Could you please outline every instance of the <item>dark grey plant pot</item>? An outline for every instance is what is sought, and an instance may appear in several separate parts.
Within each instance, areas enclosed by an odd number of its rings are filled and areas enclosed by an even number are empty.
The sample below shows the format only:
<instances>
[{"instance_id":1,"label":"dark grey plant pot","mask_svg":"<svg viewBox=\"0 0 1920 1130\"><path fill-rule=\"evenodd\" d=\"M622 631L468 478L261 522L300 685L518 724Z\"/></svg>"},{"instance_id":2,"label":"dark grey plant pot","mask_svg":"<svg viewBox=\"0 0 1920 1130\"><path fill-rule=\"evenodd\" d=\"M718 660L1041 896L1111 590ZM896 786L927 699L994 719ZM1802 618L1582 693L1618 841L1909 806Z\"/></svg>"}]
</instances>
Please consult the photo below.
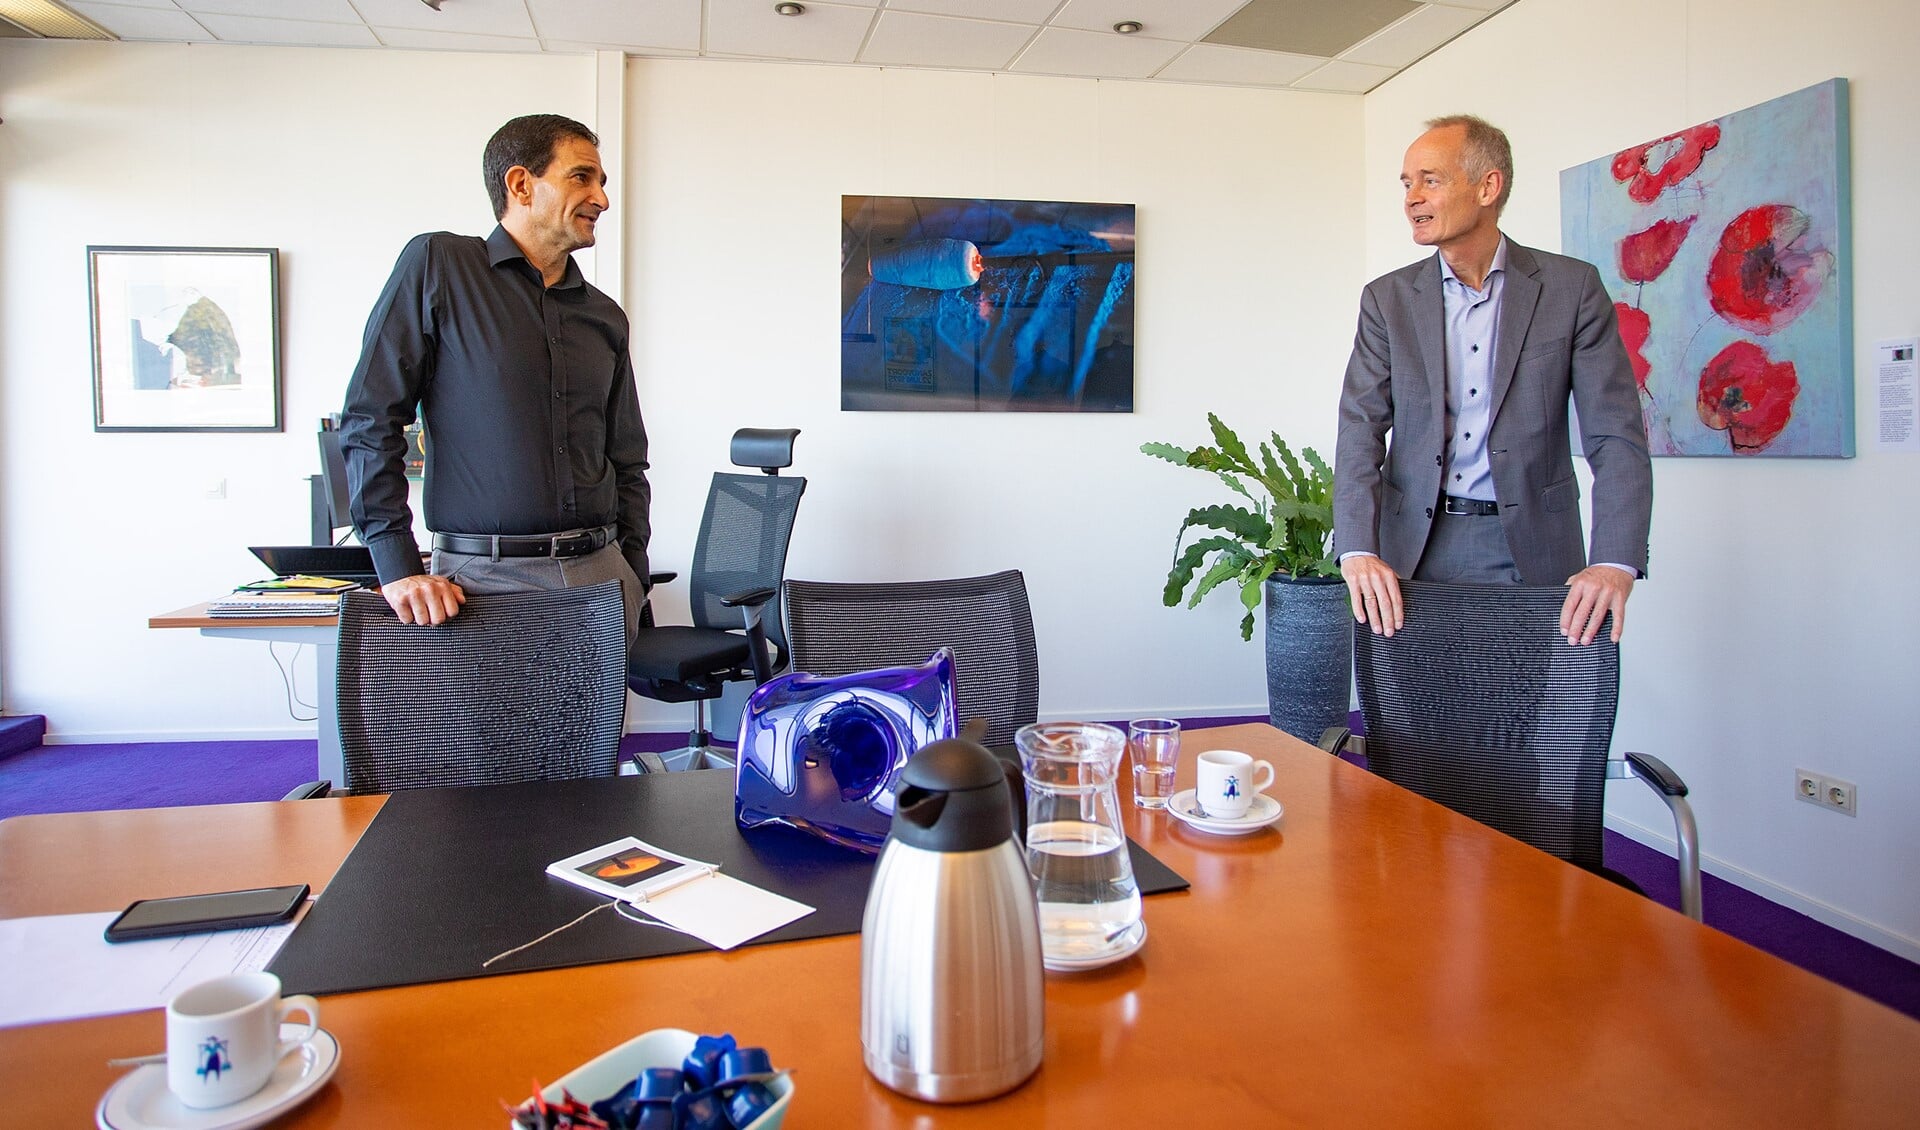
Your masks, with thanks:
<instances>
[{"instance_id":1,"label":"dark grey plant pot","mask_svg":"<svg viewBox=\"0 0 1920 1130\"><path fill-rule=\"evenodd\" d=\"M1274 726L1309 743L1317 743L1326 727L1347 722L1350 699L1353 620L1346 586L1340 578L1274 576L1264 583L1266 661L1270 718Z\"/></svg>"}]
</instances>

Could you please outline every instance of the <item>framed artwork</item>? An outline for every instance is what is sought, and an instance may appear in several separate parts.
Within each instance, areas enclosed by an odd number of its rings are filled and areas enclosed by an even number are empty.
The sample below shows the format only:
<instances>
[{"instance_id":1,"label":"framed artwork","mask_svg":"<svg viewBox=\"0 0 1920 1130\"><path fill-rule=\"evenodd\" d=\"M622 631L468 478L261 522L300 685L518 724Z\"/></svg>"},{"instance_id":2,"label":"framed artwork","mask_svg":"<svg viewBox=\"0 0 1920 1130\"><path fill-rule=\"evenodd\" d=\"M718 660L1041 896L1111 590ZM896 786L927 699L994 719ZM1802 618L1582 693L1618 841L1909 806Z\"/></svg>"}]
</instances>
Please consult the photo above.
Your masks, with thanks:
<instances>
[{"instance_id":1,"label":"framed artwork","mask_svg":"<svg viewBox=\"0 0 1920 1130\"><path fill-rule=\"evenodd\" d=\"M1004 411L1129 412L1133 410L1134 205L919 197L843 196L841 406L848 411Z\"/></svg>"},{"instance_id":2,"label":"framed artwork","mask_svg":"<svg viewBox=\"0 0 1920 1130\"><path fill-rule=\"evenodd\" d=\"M95 431L281 431L282 419L278 329L277 248L190 248L89 246Z\"/></svg>"},{"instance_id":3,"label":"framed artwork","mask_svg":"<svg viewBox=\"0 0 1920 1130\"><path fill-rule=\"evenodd\" d=\"M1638 385L1652 453L1673 456L1848 457L1855 455L1848 90L1846 79L1834 79L1578 166L1561 173L1563 250L1597 266L1612 298Z\"/></svg>"}]
</instances>

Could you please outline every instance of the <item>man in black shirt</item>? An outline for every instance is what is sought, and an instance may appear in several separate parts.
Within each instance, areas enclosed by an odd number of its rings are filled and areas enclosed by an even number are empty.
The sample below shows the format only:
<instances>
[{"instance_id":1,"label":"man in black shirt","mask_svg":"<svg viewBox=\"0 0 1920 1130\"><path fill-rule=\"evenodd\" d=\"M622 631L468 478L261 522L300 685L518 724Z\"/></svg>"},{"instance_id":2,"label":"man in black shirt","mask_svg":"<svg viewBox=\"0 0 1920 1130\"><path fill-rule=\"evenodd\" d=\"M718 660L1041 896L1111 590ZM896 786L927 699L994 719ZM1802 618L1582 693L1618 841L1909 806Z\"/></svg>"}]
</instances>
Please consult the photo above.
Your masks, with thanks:
<instances>
[{"instance_id":1,"label":"man in black shirt","mask_svg":"<svg viewBox=\"0 0 1920 1130\"><path fill-rule=\"evenodd\" d=\"M553 114L511 120L489 140L482 163L498 225L485 240L443 232L420 235L408 243L369 318L361 356L347 391L342 429L354 526L374 558L383 594L405 623L438 624L457 613L467 594L559 588L620 579L631 640L646 596L650 528L647 447L630 360L628 319L613 300L586 282L570 253L593 244L597 217L609 207L595 135L582 124ZM426 428L424 509L435 547L431 572L423 570L409 510L403 433L418 409Z\"/></svg>"}]
</instances>

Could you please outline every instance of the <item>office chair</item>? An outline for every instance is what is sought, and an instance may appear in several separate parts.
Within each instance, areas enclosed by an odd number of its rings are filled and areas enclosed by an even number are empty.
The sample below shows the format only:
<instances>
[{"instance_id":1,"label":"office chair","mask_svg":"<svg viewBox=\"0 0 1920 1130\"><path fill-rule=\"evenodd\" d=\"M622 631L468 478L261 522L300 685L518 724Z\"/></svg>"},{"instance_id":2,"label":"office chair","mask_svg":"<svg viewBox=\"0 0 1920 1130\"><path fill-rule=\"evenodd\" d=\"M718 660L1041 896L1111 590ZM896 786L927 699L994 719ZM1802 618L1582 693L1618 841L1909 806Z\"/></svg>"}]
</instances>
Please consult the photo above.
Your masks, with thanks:
<instances>
[{"instance_id":1,"label":"office chair","mask_svg":"<svg viewBox=\"0 0 1920 1130\"><path fill-rule=\"evenodd\" d=\"M485 784L612 775L616 770L624 718L625 617L619 581L571 589L468 597L456 616L437 627L401 624L382 596L370 591L348 592L342 599L338 630L337 709L345 772L344 792L363 793L422 787ZM325 795L318 785L305 785L288 796Z\"/></svg>"},{"instance_id":2,"label":"office chair","mask_svg":"<svg viewBox=\"0 0 1920 1130\"><path fill-rule=\"evenodd\" d=\"M1401 581L1406 625L1389 638L1355 625L1355 672L1365 731L1364 743L1336 725L1320 741L1329 752L1364 752L1371 771L1505 833L1637 891L1637 885L1602 864L1603 789L1609 777L1639 777L1660 794L1675 818L1682 911L1698 921L1702 917L1697 835L1684 781L1657 757L1639 752L1609 760L1619 689L1619 653L1605 624L1594 643L1575 647L1557 633L1566 587L1456 585Z\"/></svg>"},{"instance_id":3,"label":"office chair","mask_svg":"<svg viewBox=\"0 0 1920 1130\"><path fill-rule=\"evenodd\" d=\"M956 715L961 723L986 720L985 745L1010 745L1018 728L1037 720L1039 680L1036 640L1024 577L1017 569L990 575L955 579L883 583L837 583L793 580L786 583L786 608L792 640L793 669L829 678L880 668L923 664L937 648L952 649L956 668Z\"/></svg>"},{"instance_id":4,"label":"office chair","mask_svg":"<svg viewBox=\"0 0 1920 1130\"><path fill-rule=\"evenodd\" d=\"M636 758L639 770L732 768L732 761L714 750L706 716L706 703L720 697L727 683L747 680L762 684L786 664L787 636L776 596L782 581L793 523L807 479L778 473L791 465L796 429L741 429L732 436L730 455L735 466L760 468L762 474L715 473L712 481L688 576L692 625L654 626L650 607L630 654L627 685L638 695L666 702L694 702L696 717L685 748L658 758ZM672 579L673 574L655 574L655 582Z\"/></svg>"}]
</instances>

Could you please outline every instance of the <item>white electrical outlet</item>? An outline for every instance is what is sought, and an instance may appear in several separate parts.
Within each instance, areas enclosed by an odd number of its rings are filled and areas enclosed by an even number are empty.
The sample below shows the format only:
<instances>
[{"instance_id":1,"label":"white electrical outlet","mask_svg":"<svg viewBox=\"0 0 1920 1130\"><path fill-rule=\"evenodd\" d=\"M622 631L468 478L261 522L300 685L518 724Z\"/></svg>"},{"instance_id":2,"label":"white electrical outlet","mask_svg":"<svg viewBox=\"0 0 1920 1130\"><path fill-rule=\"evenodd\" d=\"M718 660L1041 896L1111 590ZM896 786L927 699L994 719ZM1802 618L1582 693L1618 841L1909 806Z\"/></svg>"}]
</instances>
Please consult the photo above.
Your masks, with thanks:
<instances>
[{"instance_id":1,"label":"white electrical outlet","mask_svg":"<svg viewBox=\"0 0 1920 1130\"><path fill-rule=\"evenodd\" d=\"M1804 769L1795 768L1795 797L1802 801L1852 816L1857 814L1857 788L1852 782L1830 777Z\"/></svg>"}]
</instances>

